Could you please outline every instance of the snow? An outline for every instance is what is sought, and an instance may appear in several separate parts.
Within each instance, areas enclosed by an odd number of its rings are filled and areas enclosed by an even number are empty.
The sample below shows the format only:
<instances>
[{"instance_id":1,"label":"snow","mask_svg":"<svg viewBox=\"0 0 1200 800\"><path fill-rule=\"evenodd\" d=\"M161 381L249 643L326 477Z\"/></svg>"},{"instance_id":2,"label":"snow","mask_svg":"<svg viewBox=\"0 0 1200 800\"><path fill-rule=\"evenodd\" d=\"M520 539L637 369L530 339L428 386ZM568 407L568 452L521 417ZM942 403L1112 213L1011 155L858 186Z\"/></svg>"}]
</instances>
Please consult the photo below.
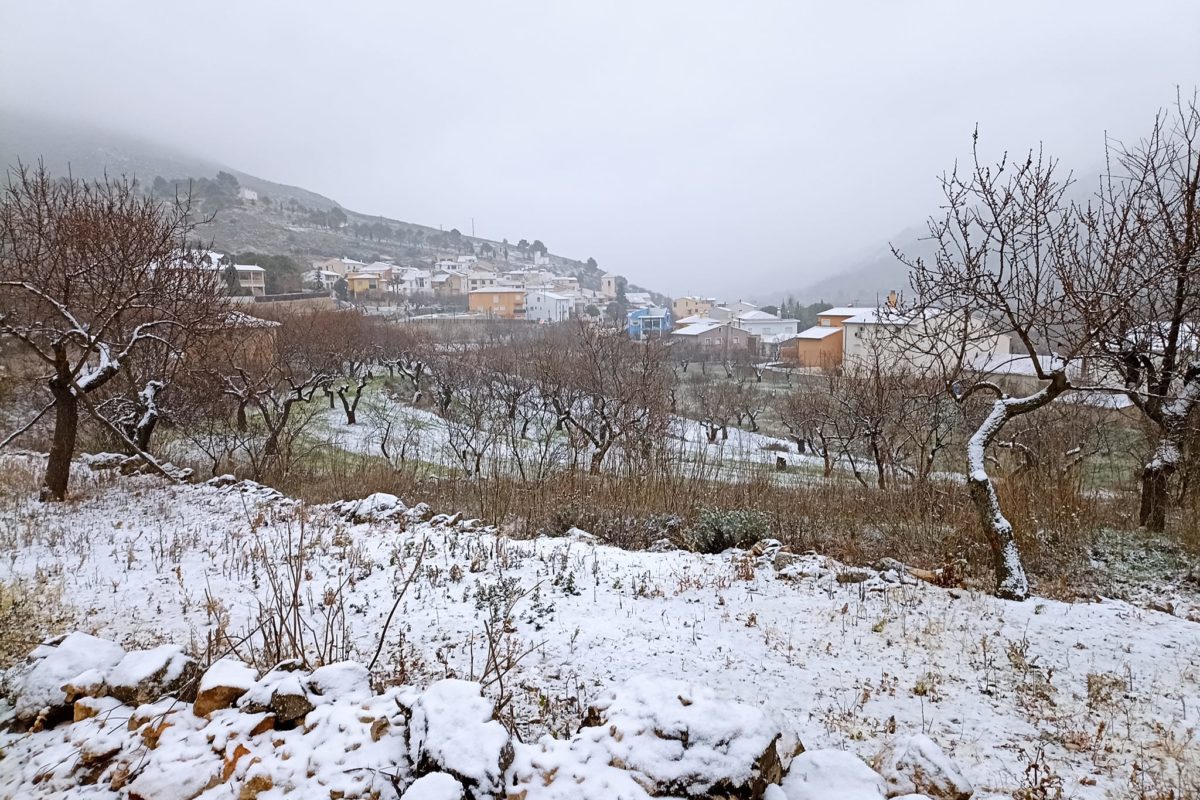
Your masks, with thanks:
<instances>
[{"instance_id":1,"label":"snow","mask_svg":"<svg viewBox=\"0 0 1200 800\"><path fill-rule=\"evenodd\" d=\"M737 553L633 552L570 538L509 539L493 529L466 531L424 523L352 523L328 507L306 507L248 483L175 485L154 476L103 476L92 489L87 467L78 468L74 504L10 503L7 513L26 539L0 563L0 581L49 573L62 587L64 602L86 614L88 628L117 642L204 642L223 627L235 641L255 627L269 572L283 576L299 525L305 525L305 571L299 586L304 623L323 633L326 591L340 588L348 657L367 664L378 645L381 626L419 551L424 551L421 571L400 604L376 673L386 677L404 665L410 682L424 687L448 676L479 680L488 655L481 624L512 603L506 641L525 654L505 682L525 746L516 748L512 770L530 776L530 799L644 797L627 772L609 767L606 756L580 765L580 747L605 755L611 745L540 739L549 730L576 730L585 707L606 701L633 675L667 676L761 711L812 749L835 747L869 760L896 735L923 733L945 750L984 800L1010 797L1023 780L1025 757L1040 745L1076 800L1100 800L1127 785L1132 764L1167 759L1167 742L1183 742L1200 720L1200 625L1116 600L1071 604L1038 598L1016 604L971 591L871 580L851 585L836 582L842 565L815 554L801 557L781 573L764 563L746 581L736 576ZM376 743L362 717L397 716L396 696L363 702L337 699L345 687L362 686L346 666L329 675L330 700L309 693L316 708L305 719L362 744L359 750L304 745L277 776L327 797L329 789L306 777L307 761L350 759L383 771L388 758L406 765L406 746L391 733ZM76 658L39 685L61 703L61 684L89 668L110 670L124 653L89 636ZM501 731L489 726L495 685L483 696L460 690L472 712L453 711L463 726L479 727L495 749ZM200 721L178 723L179 763L208 764ZM1089 701L1089 675L1120 678L1123 694L1110 708ZM65 739L20 766L28 779L74 752ZM578 795L557 781L542 787L538 771L555 769L581 777ZM224 726L253 724L258 716L230 709L213 712L211 723ZM1099 748L1068 747L1070 731L1092 737L1102 721L1108 726ZM1200 768L1200 753L1176 748L1183 769ZM452 747L454 731L439 729L437 742ZM1029 667L1016 669L1008 654L1017 652ZM291 747L296 731L275 731ZM492 767L479 761L468 767L479 775ZM291 676L303 687L313 676L302 672ZM1054 706L1033 701L1046 692ZM287 672L258 683L282 682Z\"/></svg>"},{"instance_id":2,"label":"snow","mask_svg":"<svg viewBox=\"0 0 1200 800\"><path fill-rule=\"evenodd\" d=\"M438 772L423 776L415 781L409 787L401 796L402 800L463 800L463 787L454 777L446 773Z\"/></svg>"},{"instance_id":3,"label":"snow","mask_svg":"<svg viewBox=\"0 0 1200 800\"><path fill-rule=\"evenodd\" d=\"M107 670L120 661L125 654L119 645L82 632L71 632L55 645L51 644L39 646L30 654L35 663L24 672L19 672L13 682L15 691L21 700L13 708L18 718L33 718L44 709L63 705L67 701L62 686L77 676L90 680L92 670Z\"/></svg>"},{"instance_id":4,"label":"snow","mask_svg":"<svg viewBox=\"0 0 1200 800\"><path fill-rule=\"evenodd\" d=\"M181 676L189 660L180 645L166 644L149 650L133 651L126 654L108 675L108 682L110 686L133 687L155 677L158 683L167 684Z\"/></svg>"},{"instance_id":5,"label":"snow","mask_svg":"<svg viewBox=\"0 0 1200 800\"><path fill-rule=\"evenodd\" d=\"M805 752L793 759L787 775L781 785L781 800L882 800L885 796L885 787L883 779L856 756L844 751L825 749Z\"/></svg>"},{"instance_id":6,"label":"snow","mask_svg":"<svg viewBox=\"0 0 1200 800\"><path fill-rule=\"evenodd\" d=\"M606 753L608 762L618 762L646 777L653 785L706 788L725 778L739 785L749 781L755 762L773 742L777 729L762 709L721 699L711 688L661 676L642 675L636 676L595 704L605 724L580 731L579 743L595 744Z\"/></svg>"},{"instance_id":7,"label":"snow","mask_svg":"<svg viewBox=\"0 0 1200 800\"><path fill-rule=\"evenodd\" d=\"M206 670L199 683L198 691L203 692L218 688L225 688L247 690L251 688L257 680L257 672L251 667L231 658L223 658L216 661Z\"/></svg>"},{"instance_id":8,"label":"snow","mask_svg":"<svg viewBox=\"0 0 1200 800\"><path fill-rule=\"evenodd\" d=\"M434 765L469 781L482 792L495 793L502 788L501 761L503 752L508 742L508 735L503 726L493 719L493 705L491 700L481 696L479 684L455 679L445 679L435 683L419 696L413 705L409 725L410 731L409 758L413 763Z\"/></svg>"},{"instance_id":9,"label":"snow","mask_svg":"<svg viewBox=\"0 0 1200 800\"><path fill-rule=\"evenodd\" d=\"M889 796L912 794L925 790L932 794L952 800L965 800L973 794L974 789L950 758L928 737L922 734L901 736L886 745L874 765L886 783Z\"/></svg>"}]
</instances>

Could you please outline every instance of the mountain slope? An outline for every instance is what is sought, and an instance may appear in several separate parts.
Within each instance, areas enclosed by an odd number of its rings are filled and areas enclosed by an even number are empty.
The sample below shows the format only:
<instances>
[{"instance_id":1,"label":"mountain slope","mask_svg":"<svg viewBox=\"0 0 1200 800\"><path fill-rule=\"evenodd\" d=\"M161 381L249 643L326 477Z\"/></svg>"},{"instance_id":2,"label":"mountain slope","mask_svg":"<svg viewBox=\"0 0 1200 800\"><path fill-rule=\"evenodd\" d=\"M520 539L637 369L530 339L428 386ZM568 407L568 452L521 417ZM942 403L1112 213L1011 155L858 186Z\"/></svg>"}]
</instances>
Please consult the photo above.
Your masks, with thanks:
<instances>
[{"instance_id":1,"label":"mountain slope","mask_svg":"<svg viewBox=\"0 0 1200 800\"><path fill-rule=\"evenodd\" d=\"M222 203L211 222L197 229L198 237L218 250L233 252L253 251L294 257L304 263L314 259L341 256L367 261L392 258L398 262L469 252L487 243L502 257L506 244L390 218L351 211L324 195L291 185L266 180L215 162L134 137L73 122L37 117L0 108L0 164L11 167L20 162L30 164L42 160L53 173L94 179L106 175L130 175L149 188L157 176L167 180L213 178L222 170L236 177L239 185L258 192L260 200ZM598 289L603 270L574 259L550 254L548 268L557 273L575 275L584 287ZM339 228L331 228L313 220L334 209L340 209L347 221ZM529 265L528 252L510 244L507 249L515 266ZM631 284L630 291L648 291Z\"/></svg>"}]
</instances>

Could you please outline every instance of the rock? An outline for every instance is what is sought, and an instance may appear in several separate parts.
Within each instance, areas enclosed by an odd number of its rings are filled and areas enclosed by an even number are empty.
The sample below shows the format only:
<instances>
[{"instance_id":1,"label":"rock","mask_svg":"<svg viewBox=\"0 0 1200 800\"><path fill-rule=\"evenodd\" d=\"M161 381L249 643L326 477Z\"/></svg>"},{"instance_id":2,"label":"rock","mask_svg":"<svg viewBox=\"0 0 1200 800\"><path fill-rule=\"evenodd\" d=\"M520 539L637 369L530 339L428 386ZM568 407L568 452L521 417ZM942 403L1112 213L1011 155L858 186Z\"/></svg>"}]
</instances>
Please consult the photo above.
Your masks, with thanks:
<instances>
[{"instance_id":1,"label":"rock","mask_svg":"<svg viewBox=\"0 0 1200 800\"><path fill-rule=\"evenodd\" d=\"M648 552L658 553L673 552L680 549L669 539L664 537L656 540L647 547Z\"/></svg>"},{"instance_id":2,"label":"rock","mask_svg":"<svg viewBox=\"0 0 1200 800\"><path fill-rule=\"evenodd\" d=\"M566 537L572 540L590 544L594 544L599 542L599 538L595 535L583 529L574 526L566 531Z\"/></svg>"},{"instance_id":3,"label":"rock","mask_svg":"<svg viewBox=\"0 0 1200 800\"><path fill-rule=\"evenodd\" d=\"M126 654L108 676L109 693L128 705L138 706L169 695L186 701L194 699L200 672L199 664L176 645L164 645L150 650L133 651Z\"/></svg>"},{"instance_id":4,"label":"rock","mask_svg":"<svg viewBox=\"0 0 1200 800\"><path fill-rule=\"evenodd\" d=\"M70 708L64 686L92 669L104 674L124 657L125 652L118 644L84 633L74 632L33 649L28 666L15 669L10 692L15 717L18 724L27 725L40 717L46 722L68 716Z\"/></svg>"},{"instance_id":5,"label":"rock","mask_svg":"<svg viewBox=\"0 0 1200 800\"><path fill-rule=\"evenodd\" d=\"M356 662L345 661L326 665L314 670L304 684L310 694L329 699L346 700L364 700L372 696L369 673L366 667Z\"/></svg>"},{"instance_id":6,"label":"rock","mask_svg":"<svg viewBox=\"0 0 1200 800\"><path fill-rule=\"evenodd\" d=\"M411 521L416 522L421 522L428 521L433 516L433 512L429 505L422 502L404 512L404 516Z\"/></svg>"},{"instance_id":7,"label":"rock","mask_svg":"<svg viewBox=\"0 0 1200 800\"><path fill-rule=\"evenodd\" d=\"M217 476L205 481L205 485L217 488L225 488L237 483L238 479L233 475L228 473Z\"/></svg>"},{"instance_id":8,"label":"rock","mask_svg":"<svg viewBox=\"0 0 1200 800\"><path fill-rule=\"evenodd\" d=\"M889 797L921 793L937 800L968 800L973 794L973 787L949 757L928 737L922 734L896 737L884 747L874 761L874 766L884 779Z\"/></svg>"},{"instance_id":9,"label":"rock","mask_svg":"<svg viewBox=\"0 0 1200 800\"><path fill-rule=\"evenodd\" d=\"M765 557L769 559L773 559L777 553L781 552L783 548L783 543L777 539L770 538L760 540L753 545L750 552L754 557Z\"/></svg>"},{"instance_id":10,"label":"rock","mask_svg":"<svg viewBox=\"0 0 1200 800\"><path fill-rule=\"evenodd\" d=\"M420 777L409 786L401 796L401 800L461 800L464 796L463 786L453 776L443 772L434 772Z\"/></svg>"},{"instance_id":11,"label":"rock","mask_svg":"<svg viewBox=\"0 0 1200 800\"><path fill-rule=\"evenodd\" d=\"M108 714L123 706L116 698L84 696L78 699L73 705L73 721L78 722L104 714Z\"/></svg>"},{"instance_id":12,"label":"rock","mask_svg":"<svg viewBox=\"0 0 1200 800\"><path fill-rule=\"evenodd\" d=\"M275 718L276 725L288 725L298 723L315 707L305 691L298 677L292 676L278 683L272 694L269 707Z\"/></svg>"},{"instance_id":13,"label":"rock","mask_svg":"<svg viewBox=\"0 0 1200 800\"><path fill-rule=\"evenodd\" d=\"M257 772L244 780L238 795L238 800L256 800L261 793L269 791L273 788L273 780L269 774L265 772Z\"/></svg>"},{"instance_id":14,"label":"rock","mask_svg":"<svg viewBox=\"0 0 1200 800\"><path fill-rule=\"evenodd\" d=\"M80 461L91 469L96 471L120 468L127 457L123 454L106 452L92 454L84 454L80 457Z\"/></svg>"},{"instance_id":15,"label":"rock","mask_svg":"<svg viewBox=\"0 0 1200 800\"><path fill-rule=\"evenodd\" d=\"M254 685L258 676L254 669L238 661L230 659L222 659L213 663L201 678L196 698L193 705L193 711L197 716L206 717L216 710L229 708Z\"/></svg>"},{"instance_id":16,"label":"rock","mask_svg":"<svg viewBox=\"0 0 1200 800\"><path fill-rule=\"evenodd\" d=\"M626 682L590 709L585 725L573 741L571 746L581 752L603 751L609 764L633 772L635 780L653 796L705 796L761 799L768 784L782 777L784 759L796 752L794 740L786 753L780 752L781 733L761 709L721 698L709 688L680 681L641 675Z\"/></svg>"},{"instance_id":17,"label":"rock","mask_svg":"<svg viewBox=\"0 0 1200 800\"><path fill-rule=\"evenodd\" d=\"M107 684L104 671L96 669L88 669L76 676L62 686L68 704L72 704L84 697L104 697L107 693Z\"/></svg>"},{"instance_id":18,"label":"rock","mask_svg":"<svg viewBox=\"0 0 1200 800\"><path fill-rule=\"evenodd\" d=\"M481 695L481 686L477 683L453 679L444 679L433 684L413 700L409 711L408 734L408 754L416 775L421 776L436 772L448 773L471 790L474 797L492 796L503 789L503 774L512 761L513 749L507 732L499 722L493 719L493 703Z\"/></svg>"},{"instance_id":19,"label":"rock","mask_svg":"<svg viewBox=\"0 0 1200 800\"><path fill-rule=\"evenodd\" d=\"M335 513L353 523L379 522L393 520L405 514L407 507L398 497L392 494L382 492L378 492L361 499L340 501L330 504L329 508Z\"/></svg>"},{"instance_id":20,"label":"rock","mask_svg":"<svg viewBox=\"0 0 1200 800\"><path fill-rule=\"evenodd\" d=\"M803 753L793 760L786 776L780 786L784 800L884 800L886 787L882 778L855 755L839 750L816 750Z\"/></svg>"},{"instance_id":21,"label":"rock","mask_svg":"<svg viewBox=\"0 0 1200 800\"><path fill-rule=\"evenodd\" d=\"M875 576L874 572L870 570L855 568L846 568L836 574L836 582L840 584L848 584L861 583Z\"/></svg>"}]
</instances>

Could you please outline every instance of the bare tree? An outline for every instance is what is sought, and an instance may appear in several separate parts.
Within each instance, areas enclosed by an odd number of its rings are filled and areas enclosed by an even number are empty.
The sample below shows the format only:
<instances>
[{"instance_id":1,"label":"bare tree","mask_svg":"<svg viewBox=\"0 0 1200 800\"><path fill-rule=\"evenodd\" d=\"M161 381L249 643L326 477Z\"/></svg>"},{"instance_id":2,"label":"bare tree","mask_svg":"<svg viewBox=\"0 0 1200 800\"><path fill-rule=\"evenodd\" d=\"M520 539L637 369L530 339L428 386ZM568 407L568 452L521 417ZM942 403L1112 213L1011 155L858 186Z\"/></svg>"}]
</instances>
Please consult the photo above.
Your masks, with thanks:
<instances>
[{"instance_id":1,"label":"bare tree","mask_svg":"<svg viewBox=\"0 0 1200 800\"><path fill-rule=\"evenodd\" d=\"M1131 204L1119 201L1097 209L1078 209L1063 198L1070 180L1059 179L1056 162L1035 152L1013 163L1005 156L994 168L980 160L976 133L973 163L964 174L956 170L941 179L947 211L944 218L930 220L929 231L936 249L932 260L899 258L909 266L917 301L914 309L887 312L904 316L904 328L919 331L921 344L906 342L922 371L938 370L960 402L980 394L992 396L991 409L967 442L967 485L992 550L998 596L1023 600L1030 593L1014 528L1004 513L988 470L987 450L1012 419L1029 414L1087 383L1080 366L1083 357L1094 352L1099 331L1120 313L1125 298L1132 296L1143 278L1128 268L1130 248L1135 245L1127 222ZM1027 359L1041 387L1029 394L1012 396L978 370L984 358L994 351L1001 335L1011 336L1014 357ZM1104 219L1088 224L1097 214Z\"/></svg>"},{"instance_id":2,"label":"bare tree","mask_svg":"<svg viewBox=\"0 0 1200 800\"><path fill-rule=\"evenodd\" d=\"M194 223L186 197L169 204L143 196L129 179L88 183L71 178L54 180L44 167L19 167L11 174L0 205L0 332L17 340L49 370L47 385L55 413L54 432L42 490L43 499L60 500L66 497L81 408L158 471L165 472L126 431L102 415L91 397L122 371L132 358L159 349L165 358L178 358L195 327L221 313L224 305L212 272L201 268L186 244ZM152 411L157 389L149 381L143 388L144 411Z\"/></svg>"},{"instance_id":3,"label":"bare tree","mask_svg":"<svg viewBox=\"0 0 1200 800\"><path fill-rule=\"evenodd\" d=\"M1153 425L1156 442L1141 472L1139 522L1155 532L1165 529L1170 479L1186 459L1188 419L1200 404L1200 113L1195 95L1188 102L1179 97L1173 110L1158 114L1149 137L1131 146L1113 142L1109 148L1110 172L1100 201L1109 208L1126 203L1129 196L1137 197L1135 220L1139 241L1134 268L1154 277L1137 294L1127 297L1124 312L1113 319L1100 343L1110 365L1121 375L1128 397ZM1127 223L1123 214L1110 214L1089 219L1096 226Z\"/></svg>"}]
</instances>

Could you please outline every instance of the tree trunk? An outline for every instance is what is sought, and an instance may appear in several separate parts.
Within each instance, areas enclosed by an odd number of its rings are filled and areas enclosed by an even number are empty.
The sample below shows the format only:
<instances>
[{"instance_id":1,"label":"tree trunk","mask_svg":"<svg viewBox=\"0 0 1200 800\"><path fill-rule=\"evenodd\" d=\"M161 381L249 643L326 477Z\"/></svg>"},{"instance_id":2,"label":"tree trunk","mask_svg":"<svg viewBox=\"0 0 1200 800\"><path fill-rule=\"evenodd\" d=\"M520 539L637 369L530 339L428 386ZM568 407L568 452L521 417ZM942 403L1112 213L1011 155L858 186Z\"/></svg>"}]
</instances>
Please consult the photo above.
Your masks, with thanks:
<instances>
[{"instance_id":1,"label":"tree trunk","mask_svg":"<svg viewBox=\"0 0 1200 800\"><path fill-rule=\"evenodd\" d=\"M53 437L40 497L44 501L60 501L65 499L69 481L71 462L75 448L78 426L78 398L65 380L55 378L50 381L50 387L55 400L55 423Z\"/></svg>"},{"instance_id":2,"label":"tree trunk","mask_svg":"<svg viewBox=\"0 0 1200 800\"><path fill-rule=\"evenodd\" d=\"M594 475L599 475L601 470L601 465L606 454L610 446L611 442L606 442L596 449L590 458L589 474Z\"/></svg>"},{"instance_id":3,"label":"tree trunk","mask_svg":"<svg viewBox=\"0 0 1200 800\"><path fill-rule=\"evenodd\" d=\"M1168 486L1170 478L1177 469L1180 458L1180 448L1172 441L1170 436L1164 433L1151 458L1142 471L1139 523L1154 532L1162 532L1166 525L1166 513L1169 502Z\"/></svg>"}]
</instances>

